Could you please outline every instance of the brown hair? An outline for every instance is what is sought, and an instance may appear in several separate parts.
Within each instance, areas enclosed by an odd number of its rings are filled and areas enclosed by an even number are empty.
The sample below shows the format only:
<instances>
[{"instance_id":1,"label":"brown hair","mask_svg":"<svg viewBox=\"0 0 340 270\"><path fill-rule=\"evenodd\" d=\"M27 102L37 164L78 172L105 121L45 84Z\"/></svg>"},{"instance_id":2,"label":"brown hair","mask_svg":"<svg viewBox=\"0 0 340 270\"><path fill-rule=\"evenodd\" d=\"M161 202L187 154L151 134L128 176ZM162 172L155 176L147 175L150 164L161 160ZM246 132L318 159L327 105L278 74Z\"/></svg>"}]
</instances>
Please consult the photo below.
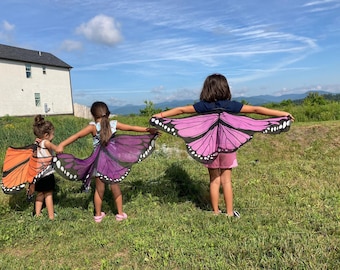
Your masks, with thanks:
<instances>
[{"instance_id":1,"label":"brown hair","mask_svg":"<svg viewBox=\"0 0 340 270\"><path fill-rule=\"evenodd\" d=\"M204 82L202 90L200 96L200 100L203 101L210 102L214 102L220 100L231 100L231 94L229 86L226 77L220 74L212 74L207 77Z\"/></svg>"},{"instance_id":2,"label":"brown hair","mask_svg":"<svg viewBox=\"0 0 340 270\"><path fill-rule=\"evenodd\" d=\"M110 114L110 112L107 106L104 102L97 101L92 104L91 109L91 113L94 118L95 121L100 118L101 118L100 125L101 125L100 136L100 141L101 145L106 146L108 143L112 135L109 118Z\"/></svg>"},{"instance_id":3,"label":"brown hair","mask_svg":"<svg viewBox=\"0 0 340 270\"><path fill-rule=\"evenodd\" d=\"M36 115L34 121L33 127L33 131L36 137L42 139L46 133L49 134L54 131L54 127L53 124L49 121L45 121L43 116L41 115Z\"/></svg>"}]
</instances>

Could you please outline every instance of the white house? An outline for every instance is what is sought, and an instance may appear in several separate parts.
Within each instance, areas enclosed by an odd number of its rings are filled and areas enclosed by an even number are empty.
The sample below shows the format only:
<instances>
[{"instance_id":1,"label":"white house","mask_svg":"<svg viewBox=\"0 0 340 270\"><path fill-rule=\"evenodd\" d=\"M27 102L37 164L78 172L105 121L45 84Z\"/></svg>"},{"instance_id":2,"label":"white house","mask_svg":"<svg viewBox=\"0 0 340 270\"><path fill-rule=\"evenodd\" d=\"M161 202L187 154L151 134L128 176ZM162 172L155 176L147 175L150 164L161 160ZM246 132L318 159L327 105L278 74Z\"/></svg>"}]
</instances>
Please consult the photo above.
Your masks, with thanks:
<instances>
[{"instance_id":1,"label":"white house","mask_svg":"<svg viewBox=\"0 0 340 270\"><path fill-rule=\"evenodd\" d=\"M14 116L30 116L38 114L73 114L73 104L70 71L72 67L55 56L50 53L14 47L0 44L0 117L5 115Z\"/></svg>"}]
</instances>

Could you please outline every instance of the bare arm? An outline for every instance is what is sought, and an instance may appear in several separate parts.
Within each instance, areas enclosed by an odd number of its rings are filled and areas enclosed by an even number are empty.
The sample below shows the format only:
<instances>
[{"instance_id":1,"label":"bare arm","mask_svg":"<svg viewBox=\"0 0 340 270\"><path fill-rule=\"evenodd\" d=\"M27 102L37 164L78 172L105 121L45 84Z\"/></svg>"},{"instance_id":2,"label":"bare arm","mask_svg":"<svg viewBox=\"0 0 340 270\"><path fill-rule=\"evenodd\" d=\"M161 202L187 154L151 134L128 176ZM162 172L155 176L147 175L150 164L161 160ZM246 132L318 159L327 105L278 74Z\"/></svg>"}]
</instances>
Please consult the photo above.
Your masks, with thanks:
<instances>
[{"instance_id":1,"label":"bare arm","mask_svg":"<svg viewBox=\"0 0 340 270\"><path fill-rule=\"evenodd\" d=\"M55 151L58 153L62 153L64 149L64 147L72 143L78 139L84 137L89 134L90 134L94 135L96 131L95 128L96 127L92 125L88 125L88 126L76 133L72 135L68 138L61 142L57 147Z\"/></svg>"},{"instance_id":2,"label":"bare arm","mask_svg":"<svg viewBox=\"0 0 340 270\"><path fill-rule=\"evenodd\" d=\"M45 144L46 149L47 148L50 152L51 150L56 152L57 148L57 146L51 142L47 140L46 139L44 146Z\"/></svg>"},{"instance_id":3,"label":"bare arm","mask_svg":"<svg viewBox=\"0 0 340 270\"><path fill-rule=\"evenodd\" d=\"M193 106L194 105L187 105L189 106L178 107L162 112L154 115L152 116L160 118L167 117L175 116L180 114L189 113L194 113L196 112Z\"/></svg>"},{"instance_id":4,"label":"bare arm","mask_svg":"<svg viewBox=\"0 0 340 270\"><path fill-rule=\"evenodd\" d=\"M253 113L270 116L279 116L277 117L284 116L290 116L294 121L294 117L289 113L288 112L271 109L259 106L257 106L243 105L243 106L240 112L243 113Z\"/></svg>"},{"instance_id":5,"label":"bare arm","mask_svg":"<svg viewBox=\"0 0 340 270\"><path fill-rule=\"evenodd\" d=\"M158 132L158 130L154 128L143 127L139 126L134 126L121 123L117 121L117 126L115 127L119 130L126 131L145 132L148 132L152 134L154 134Z\"/></svg>"}]
</instances>

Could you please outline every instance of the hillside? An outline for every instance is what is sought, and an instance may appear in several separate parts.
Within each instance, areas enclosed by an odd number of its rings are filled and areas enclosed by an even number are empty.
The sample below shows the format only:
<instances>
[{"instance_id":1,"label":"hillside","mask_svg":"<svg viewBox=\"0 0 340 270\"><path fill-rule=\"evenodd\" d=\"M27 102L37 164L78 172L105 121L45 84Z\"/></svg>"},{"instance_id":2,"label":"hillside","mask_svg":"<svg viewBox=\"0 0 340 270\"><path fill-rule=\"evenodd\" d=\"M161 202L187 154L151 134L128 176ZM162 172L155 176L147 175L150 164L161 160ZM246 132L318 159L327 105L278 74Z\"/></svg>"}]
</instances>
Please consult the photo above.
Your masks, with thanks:
<instances>
[{"instance_id":1,"label":"hillside","mask_svg":"<svg viewBox=\"0 0 340 270\"><path fill-rule=\"evenodd\" d=\"M300 94L290 94L278 96L266 95L262 95L247 97L235 97L232 99L239 101L239 102L244 101L252 105L262 105L268 103L279 103L285 100L301 100L305 98L308 94L312 92L316 92L322 95L332 95L331 93L322 91L310 91ZM112 114L121 115L135 114L139 114L141 109L145 109L145 104L137 105L128 104L123 106L110 106L110 110ZM184 106L190 104L192 104L198 100L196 99L187 99L185 100L176 100L154 104L154 107L163 110L167 108L172 108L180 106Z\"/></svg>"}]
</instances>

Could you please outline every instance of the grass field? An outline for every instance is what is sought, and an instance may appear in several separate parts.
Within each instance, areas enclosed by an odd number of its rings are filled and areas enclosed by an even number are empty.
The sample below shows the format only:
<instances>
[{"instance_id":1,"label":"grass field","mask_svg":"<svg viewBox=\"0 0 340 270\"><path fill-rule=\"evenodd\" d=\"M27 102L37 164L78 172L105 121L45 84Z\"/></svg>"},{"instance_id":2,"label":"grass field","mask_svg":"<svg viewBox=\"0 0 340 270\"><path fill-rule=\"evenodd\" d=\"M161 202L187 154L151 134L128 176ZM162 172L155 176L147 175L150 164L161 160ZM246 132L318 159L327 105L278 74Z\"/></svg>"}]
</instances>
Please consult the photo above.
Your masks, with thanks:
<instances>
[{"instance_id":1,"label":"grass field","mask_svg":"<svg viewBox=\"0 0 340 270\"><path fill-rule=\"evenodd\" d=\"M124 200L124 210L130 216L125 222L115 222L115 207L109 189L105 194L103 209L108 215L99 225L93 221L93 189L87 193L80 193L80 183L65 180L57 175L57 189L55 195L56 220L50 222L46 215L38 218L32 216L33 204L26 202L24 191L12 196L0 192L0 269L340 269L340 172L339 139L340 121L333 122L294 123L290 131L279 135L255 134L254 139L238 151L239 166L233 171L234 207L241 215L240 219L229 218L223 215L216 216L212 215L209 202L208 173L204 167L189 158L180 139L164 134L157 140L156 150L149 158L133 167L131 173L121 184ZM0 117L1 166L5 151L9 145L20 146L31 143L34 139L31 128L33 119ZM65 117L48 117L56 126L55 144L87 124L88 120ZM84 138L65 149L80 157L87 157L92 151L91 138ZM118 119L127 124L147 125L147 118L133 117ZM224 209L222 195L220 206Z\"/></svg>"}]
</instances>

